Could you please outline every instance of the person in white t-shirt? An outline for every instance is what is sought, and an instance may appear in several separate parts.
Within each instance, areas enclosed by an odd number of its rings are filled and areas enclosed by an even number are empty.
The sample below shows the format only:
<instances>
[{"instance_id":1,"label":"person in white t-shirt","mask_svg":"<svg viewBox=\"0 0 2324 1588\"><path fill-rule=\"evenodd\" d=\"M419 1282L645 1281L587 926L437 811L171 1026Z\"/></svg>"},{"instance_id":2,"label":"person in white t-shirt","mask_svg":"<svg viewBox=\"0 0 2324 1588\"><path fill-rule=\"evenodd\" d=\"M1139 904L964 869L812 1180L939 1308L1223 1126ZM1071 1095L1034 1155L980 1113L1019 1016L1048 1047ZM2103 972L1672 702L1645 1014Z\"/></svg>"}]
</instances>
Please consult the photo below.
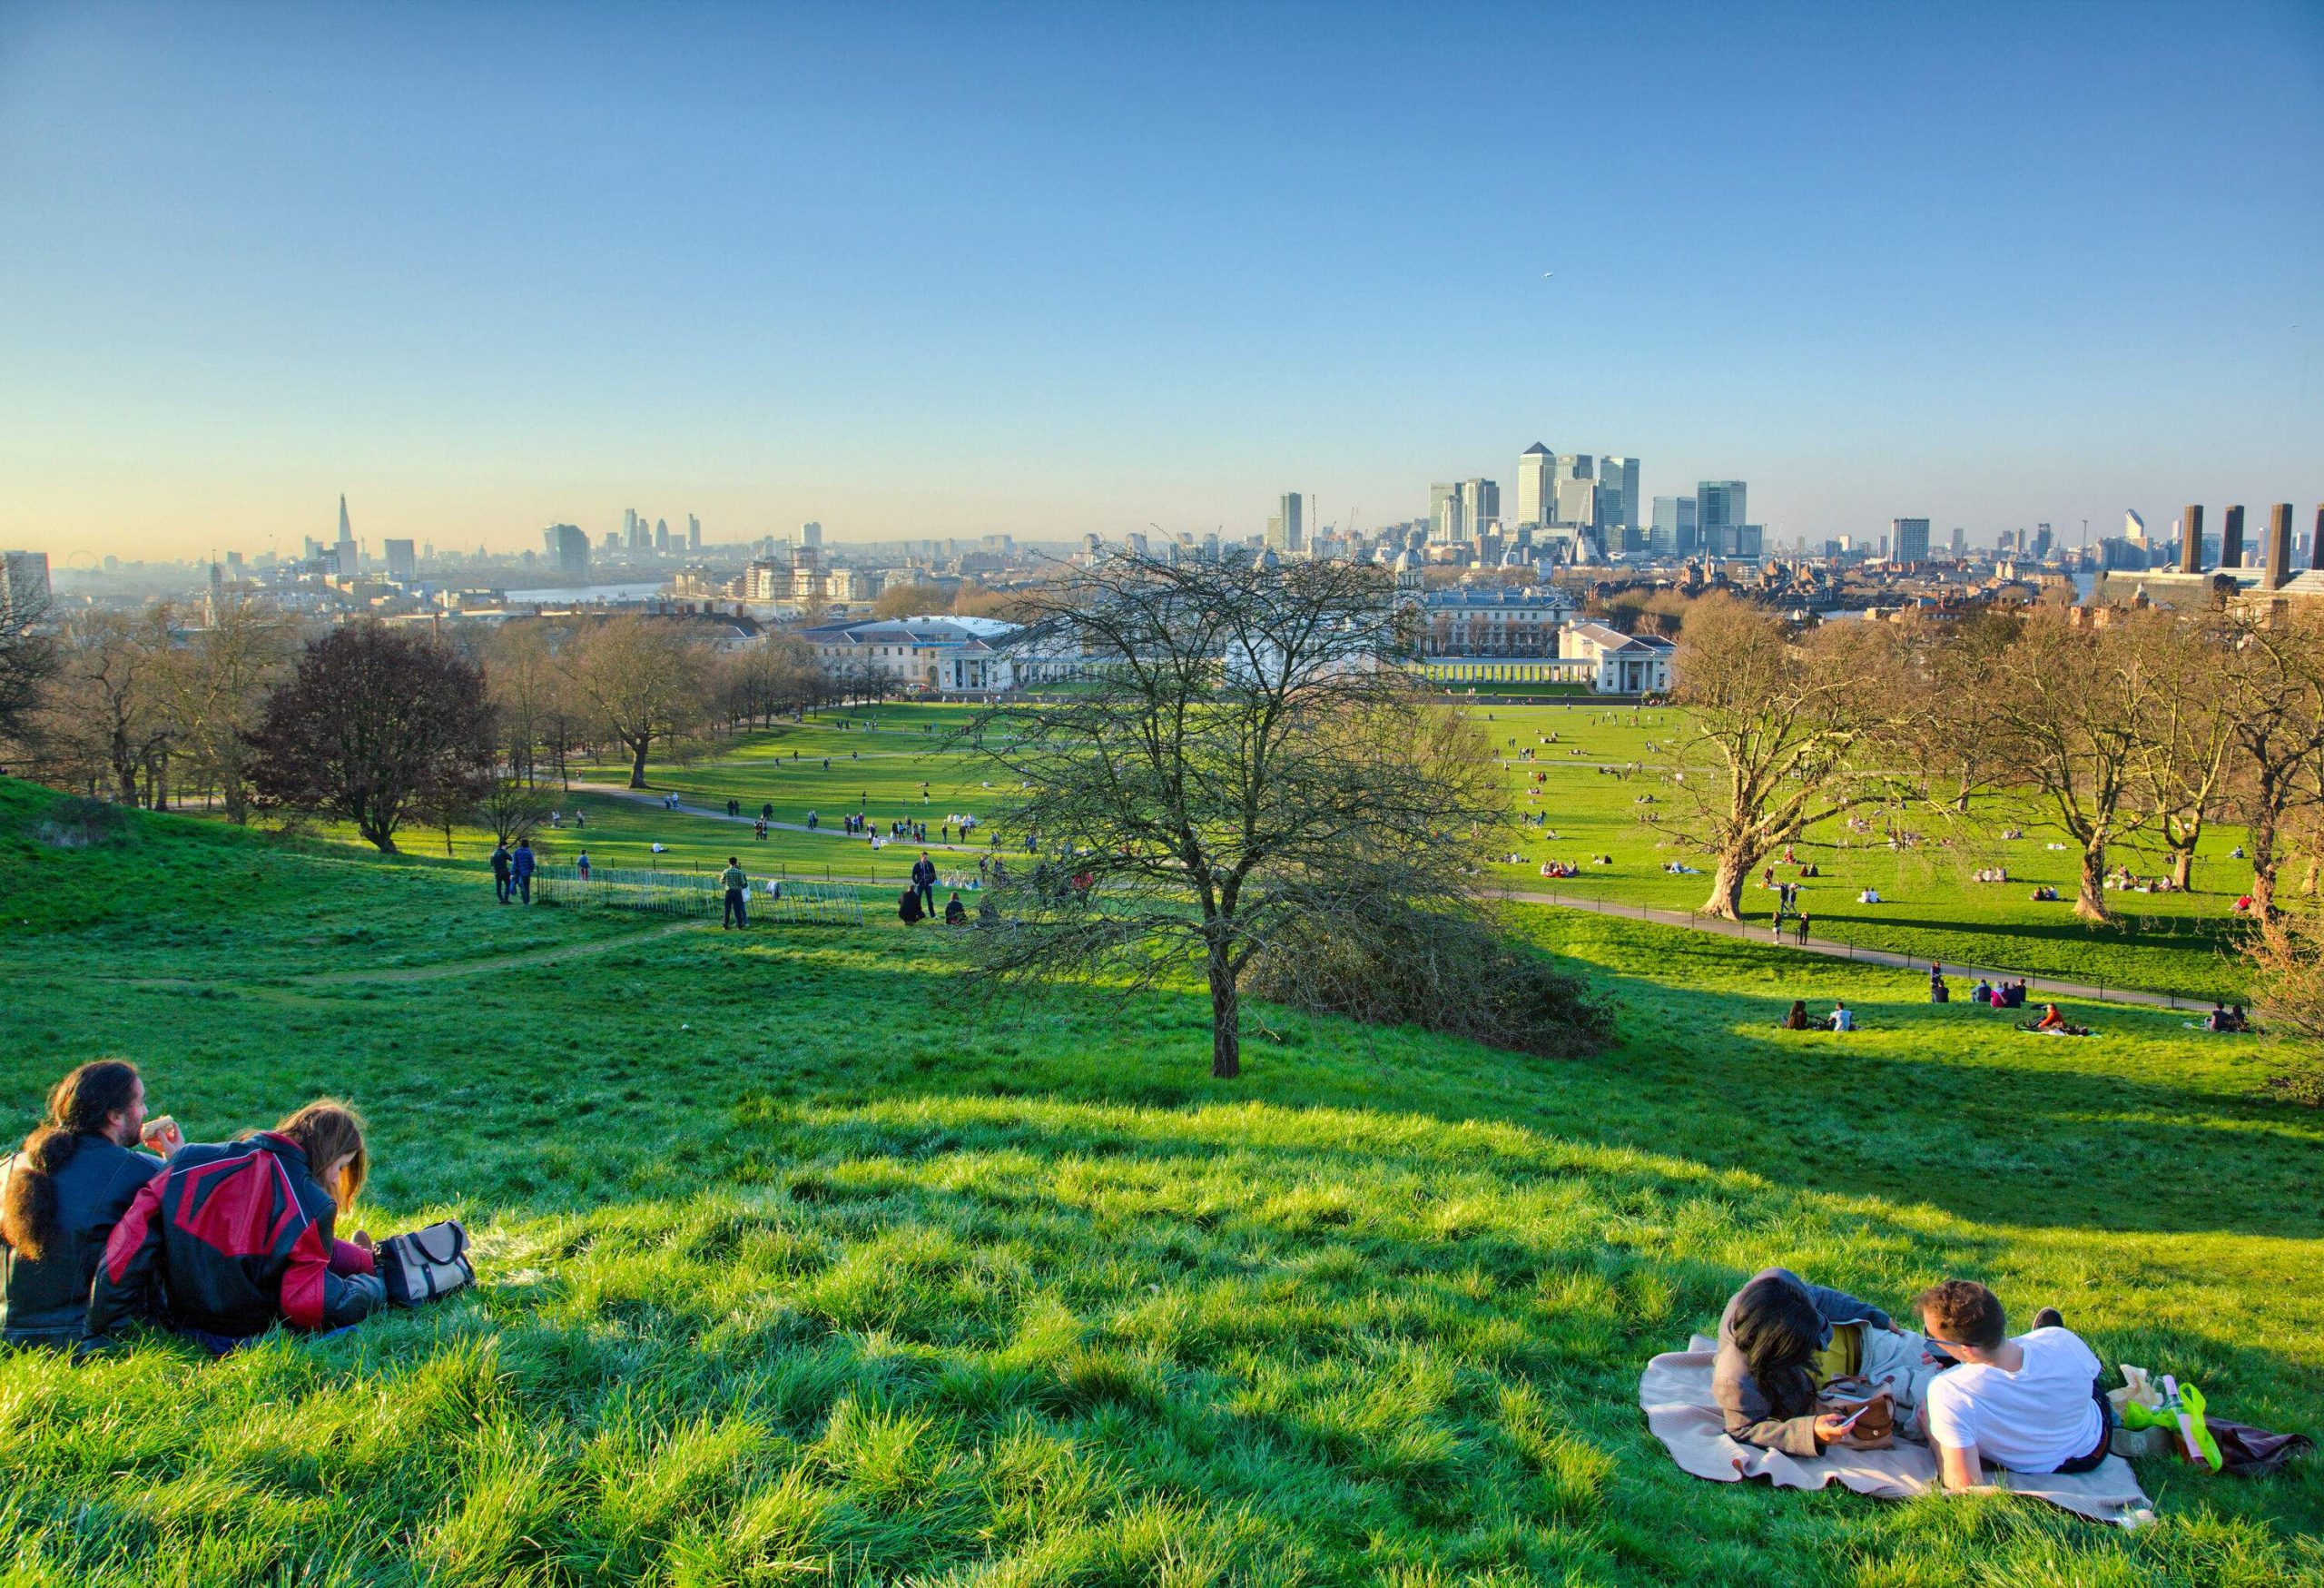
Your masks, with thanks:
<instances>
[{"instance_id":1,"label":"person in white t-shirt","mask_svg":"<svg viewBox=\"0 0 2324 1588\"><path fill-rule=\"evenodd\" d=\"M2000 1300L1982 1283L1955 1279L1935 1286L1915 1299L1928 1346L1957 1360L1930 1381L1923 1401L1923 1422L1948 1491L1980 1486L1987 1465L2025 1474L2083 1473L2095 1468L2107 1456L2112 1414L2100 1386L2102 1364L2089 1346L2067 1328L2054 1308L2042 1308L2030 1333L2009 1337Z\"/></svg>"}]
</instances>

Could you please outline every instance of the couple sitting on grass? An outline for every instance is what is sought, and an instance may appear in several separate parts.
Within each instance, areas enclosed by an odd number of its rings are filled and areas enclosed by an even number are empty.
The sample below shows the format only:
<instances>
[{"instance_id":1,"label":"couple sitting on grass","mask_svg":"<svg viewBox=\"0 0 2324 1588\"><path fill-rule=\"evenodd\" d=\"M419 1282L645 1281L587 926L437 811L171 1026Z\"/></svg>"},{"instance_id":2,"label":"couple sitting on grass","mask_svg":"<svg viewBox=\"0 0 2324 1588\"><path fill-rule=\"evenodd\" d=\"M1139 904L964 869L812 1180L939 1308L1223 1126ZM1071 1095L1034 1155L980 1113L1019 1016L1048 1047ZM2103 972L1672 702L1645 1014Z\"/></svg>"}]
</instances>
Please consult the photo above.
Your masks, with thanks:
<instances>
[{"instance_id":1,"label":"couple sitting on grass","mask_svg":"<svg viewBox=\"0 0 2324 1588\"><path fill-rule=\"evenodd\" d=\"M275 1127L225 1144L189 1145L168 1118L147 1121L144 1084L133 1064L101 1060L70 1072L50 1094L47 1116L0 1172L0 1336L8 1344L101 1348L133 1320L158 1323L221 1356L266 1331L277 1319L302 1331L327 1332L352 1326L386 1304L368 1235L335 1241L334 1221L359 1190L368 1167L360 1118L333 1099L306 1104Z\"/></svg>"},{"instance_id":2,"label":"couple sitting on grass","mask_svg":"<svg viewBox=\"0 0 2324 1588\"><path fill-rule=\"evenodd\" d=\"M1830 1448L1886 1445L1892 1434L1933 1446L1945 1489L1979 1487L1987 1466L2027 1474L2079 1474L2094 1469L2107 1455L2114 1415L2101 1386L2102 1364L2053 1307L2041 1308L2029 1333L2011 1337L1999 1299L1982 1283L1946 1279L1915 1298L1922 1333L1901 1330L1885 1311L1844 1292L1810 1284L1787 1269L1773 1267L1755 1276L1729 1300L1719 1324L1712 1387L1730 1438L1800 1457L1820 1455Z\"/></svg>"}]
</instances>

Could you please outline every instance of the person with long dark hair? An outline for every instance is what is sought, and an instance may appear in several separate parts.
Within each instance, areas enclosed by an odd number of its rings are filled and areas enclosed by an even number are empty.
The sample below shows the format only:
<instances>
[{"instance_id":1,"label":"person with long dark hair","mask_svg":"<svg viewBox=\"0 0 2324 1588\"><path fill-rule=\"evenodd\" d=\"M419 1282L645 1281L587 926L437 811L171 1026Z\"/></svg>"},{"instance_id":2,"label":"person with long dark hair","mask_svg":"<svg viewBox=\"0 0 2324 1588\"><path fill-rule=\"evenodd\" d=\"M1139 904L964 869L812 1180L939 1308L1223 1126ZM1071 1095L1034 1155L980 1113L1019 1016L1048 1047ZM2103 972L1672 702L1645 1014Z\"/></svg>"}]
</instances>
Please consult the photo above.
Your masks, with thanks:
<instances>
[{"instance_id":1,"label":"person with long dark hair","mask_svg":"<svg viewBox=\"0 0 2324 1588\"><path fill-rule=\"evenodd\" d=\"M91 1344L107 1342L125 1323L157 1313L174 1330L222 1355L279 1321L318 1334L353 1325L387 1301L364 1235L349 1243L334 1240L335 1222L359 1193L369 1164L361 1119L348 1104L324 1098L296 1110L274 1128L230 1143L187 1148L140 1190L107 1242L87 1307Z\"/></svg>"},{"instance_id":2,"label":"person with long dark hair","mask_svg":"<svg viewBox=\"0 0 2324 1588\"><path fill-rule=\"evenodd\" d=\"M81 1065L52 1090L44 1119L0 1169L0 1337L9 1345L74 1345L83 1336L92 1279L112 1230L144 1185L163 1169L161 1158L135 1150L147 1122L144 1087L136 1067L123 1060L105 1060ZM156 1120L155 1145L168 1151L183 1144L173 1122Z\"/></svg>"},{"instance_id":3,"label":"person with long dark hair","mask_svg":"<svg viewBox=\"0 0 2324 1588\"><path fill-rule=\"evenodd\" d=\"M1908 1413L1916 1411L1937 1365L1928 1359L1925 1339L1900 1329L1886 1311L1843 1291L1811 1284L1788 1269L1772 1267L1754 1276L1728 1302L1720 1320L1713 1374L1714 1398L1723 1413L1727 1434L1738 1441L1802 1456L1818 1455L1828 1444L1847 1442L1844 1413L1818 1413L1818 1399L1827 1386L1845 1379L1865 1397L1884 1388L1891 1395L1900 1427Z\"/></svg>"}]
</instances>

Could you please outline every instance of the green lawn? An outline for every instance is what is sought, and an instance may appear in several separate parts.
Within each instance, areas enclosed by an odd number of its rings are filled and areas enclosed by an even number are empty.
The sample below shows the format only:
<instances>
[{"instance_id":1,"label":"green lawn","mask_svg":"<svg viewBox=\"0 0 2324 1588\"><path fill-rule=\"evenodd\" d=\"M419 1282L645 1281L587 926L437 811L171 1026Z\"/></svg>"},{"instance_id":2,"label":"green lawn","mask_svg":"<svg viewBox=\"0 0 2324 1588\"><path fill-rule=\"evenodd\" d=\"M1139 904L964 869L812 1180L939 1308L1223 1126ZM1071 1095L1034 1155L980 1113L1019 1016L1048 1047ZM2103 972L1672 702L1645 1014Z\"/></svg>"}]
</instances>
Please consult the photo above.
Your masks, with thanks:
<instances>
[{"instance_id":1,"label":"green lawn","mask_svg":"<svg viewBox=\"0 0 2324 1588\"><path fill-rule=\"evenodd\" d=\"M2204 836L2192 893L2113 894L2122 921L2098 932L2074 919L2069 902L2034 903L2034 887L2050 883L2071 901L2078 863L2053 834L2029 824L2022 839L2003 842L1985 828L1914 812L1906 820L1925 841L1904 851L1833 823L1799 849L1823 873L1804 883L1803 902L1819 936L1925 959L2199 998L2241 998L2247 982L2230 904L2249 883L2249 866L2230 858L2242 833L2222 824ZM541 834L536 847L564 861L586 847L595 865L717 870L734 853L755 873L901 881L920 851L905 842L880 850L836 833L839 817L862 809L883 833L891 820L928 820L932 840L948 816L990 817L1008 798L1008 782L970 749L944 746L968 714L961 706L891 705L746 734L698 760L649 764L647 800L583 791L564 799L588 824ZM1465 706L1505 758L1518 811L1544 824L1518 829L1516 866L1483 844L1476 863L1500 885L1580 900L1691 911L1706 900L1709 877L1666 873L1664 863L1700 860L1640 823L1643 794L1667 803L1670 792L1652 772L1623 776L1600 767L1653 766L1652 743L1671 734L1671 708L1610 708L1587 700L1565 705ZM772 803L779 822L802 823L812 809L826 826L814 834L776 829L757 842L747 822L661 810L652 799L669 791L719 811L734 797L748 817ZM625 784L627 762L577 765L576 781ZM491 846L482 832L456 832L454 853L480 863ZM442 855L442 835L412 830L402 840L414 853ZM1551 859L1581 864L1579 878L1543 881L1538 867ZM2125 848L2119 857L2144 873L2163 869L2156 856ZM1754 883L1744 906L1765 918L1775 898ZM945 864L948 874L970 871L982 840ZM2011 883L1977 883L1975 872L2005 865ZM1856 902L1867 886L1883 896L1878 906ZM352 829L325 829L327 835L353 842Z\"/></svg>"},{"instance_id":2,"label":"green lawn","mask_svg":"<svg viewBox=\"0 0 2324 1588\"><path fill-rule=\"evenodd\" d=\"M186 819L136 817L122 843L61 853L25 837L49 796L0 782L0 984L8 988L0 1111L20 1131L54 1074L92 1055L126 1054L197 1139L259 1125L315 1091L347 1093L374 1121L373 1229L457 1211L478 1233L479 1290L322 1343L283 1338L215 1366L167 1341L78 1370L40 1355L0 1359L0 1527L9 1583L410 1583L2252 1584L2324 1581L2324 1462L2255 1484L2143 1469L2162 1520L2132 1537L2005 1500L1902 1504L1698 1484L1663 1459L1633 1404L1643 1359L1707 1326L1740 1277L1773 1259L1892 1303L1944 1272L1987 1277L2019 1313L2056 1301L2103 1355L2193 1376L2228 1415L2315 1433L2324 1396L2324 1118L2264 1099L2270 1050L2143 1011L2094 1007L2095 1041L2036 1040L1965 1005L1927 1006L1916 977L1566 912L1528 912L1529 925L1619 1004L1624 1038L1598 1060L1551 1064L1425 1035L1257 1010L1242 1081L1210 1083L1201 999L1077 992L971 1014L942 1001L954 967L940 930L720 932L493 903L477 871L287 843ZM1870 1028L1849 1040L1773 1029L1790 996L1848 998Z\"/></svg>"}]
</instances>

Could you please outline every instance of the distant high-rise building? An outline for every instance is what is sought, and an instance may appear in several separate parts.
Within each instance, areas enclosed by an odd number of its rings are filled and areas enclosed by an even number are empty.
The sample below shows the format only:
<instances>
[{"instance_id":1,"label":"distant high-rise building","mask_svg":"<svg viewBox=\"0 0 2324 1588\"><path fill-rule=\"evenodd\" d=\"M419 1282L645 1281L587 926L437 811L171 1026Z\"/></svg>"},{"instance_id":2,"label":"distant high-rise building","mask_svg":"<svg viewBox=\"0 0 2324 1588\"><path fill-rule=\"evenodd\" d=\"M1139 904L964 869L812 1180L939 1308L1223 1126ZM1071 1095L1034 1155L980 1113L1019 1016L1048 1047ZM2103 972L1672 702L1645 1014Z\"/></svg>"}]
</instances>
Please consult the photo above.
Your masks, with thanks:
<instances>
[{"instance_id":1,"label":"distant high-rise building","mask_svg":"<svg viewBox=\"0 0 2324 1588\"><path fill-rule=\"evenodd\" d=\"M819 521L809 521L803 524L801 531L801 545L807 547L820 547L822 543L822 528Z\"/></svg>"},{"instance_id":2,"label":"distant high-rise building","mask_svg":"<svg viewBox=\"0 0 2324 1588\"><path fill-rule=\"evenodd\" d=\"M245 577L245 560L242 553L230 550L225 557L226 577L238 581Z\"/></svg>"},{"instance_id":3,"label":"distant high-rise building","mask_svg":"<svg viewBox=\"0 0 2324 1588\"><path fill-rule=\"evenodd\" d=\"M1557 456L1553 468L1553 482L1559 483L1576 478L1594 478L1594 460L1591 455L1581 454L1561 454Z\"/></svg>"},{"instance_id":4,"label":"distant high-rise building","mask_svg":"<svg viewBox=\"0 0 2324 1588\"><path fill-rule=\"evenodd\" d=\"M1738 549L1741 541L1738 531L1746 522L1746 483L1739 480L1703 480L1697 486L1699 544L1709 554L1725 557L1748 555Z\"/></svg>"},{"instance_id":5,"label":"distant high-rise building","mask_svg":"<svg viewBox=\"0 0 2324 1588\"><path fill-rule=\"evenodd\" d=\"M2123 538L2142 547L2147 543L2146 528L2142 516L2135 511L2126 510L2124 516Z\"/></svg>"},{"instance_id":6,"label":"distant high-rise building","mask_svg":"<svg viewBox=\"0 0 2324 1588\"><path fill-rule=\"evenodd\" d=\"M1598 478L1601 486L1611 490L1611 508L1618 516L1613 522L1620 528L1634 528L1640 526L1640 463L1635 458L1607 456L1598 459ZM1608 498L1600 496L1601 528L1605 526L1604 514L1608 506Z\"/></svg>"},{"instance_id":7,"label":"distant high-rise building","mask_svg":"<svg viewBox=\"0 0 2324 1588\"><path fill-rule=\"evenodd\" d=\"M1956 558L1965 557L1967 551L1967 546L1965 528L1957 526L1951 531L1951 554Z\"/></svg>"},{"instance_id":8,"label":"distant high-rise building","mask_svg":"<svg viewBox=\"0 0 2324 1588\"><path fill-rule=\"evenodd\" d=\"M1597 507L1597 482L1585 475L1581 477L1561 478L1556 485L1556 522L1560 527L1595 528Z\"/></svg>"},{"instance_id":9,"label":"distant high-rise building","mask_svg":"<svg viewBox=\"0 0 2324 1588\"><path fill-rule=\"evenodd\" d=\"M1652 499L1653 519L1649 536L1649 549L1657 555L1685 556L1696 551L1698 543L1697 498L1690 497L1657 497Z\"/></svg>"},{"instance_id":10,"label":"distant high-rise building","mask_svg":"<svg viewBox=\"0 0 2324 1588\"><path fill-rule=\"evenodd\" d=\"M1429 538L1433 544L1452 544L1468 538L1468 528L1465 522L1462 489L1458 482L1441 482L1432 484Z\"/></svg>"},{"instance_id":11,"label":"distant high-rise building","mask_svg":"<svg viewBox=\"0 0 2324 1588\"><path fill-rule=\"evenodd\" d=\"M625 512L625 547L630 552L643 554L651 548L651 526L631 508Z\"/></svg>"},{"instance_id":12,"label":"distant high-rise building","mask_svg":"<svg viewBox=\"0 0 2324 1588\"><path fill-rule=\"evenodd\" d=\"M1305 547L1304 502L1300 493L1289 492L1280 496L1277 514L1269 520L1265 544L1278 552L1297 552Z\"/></svg>"},{"instance_id":13,"label":"distant high-rise building","mask_svg":"<svg viewBox=\"0 0 2324 1588\"><path fill-rule=\"evenodd\" d=\"M544 533L547 557L556 568L559 577L571 583L586 583L590 563L590 546L586 533L575 525L559 524L549 527Z\"/></svg>"},{"instance_id":14,"label":"distant high-rise building","mask_svg":"<svg viewBox=\"0 0 2324 1588\"><path fill-rule=\"evenodd\" d=\"M672 536L665 519L657 518L655 524L653 538L654 550L658 554L666 555L673 550Z\"/></svg>"},{"instance_id":15,"label":"distant high-rise building","mask_svg":"<svg viewBox=\"0 0 2324 1588\"><path fill-rule=\"evenodd\" d=\"M0 551L0 613L19 619L46 608L52 597L48 560L46 553L23 550Z\"/></svg>"},{"instance_id":16,"label":"distant high-rise building","mask_svg":"<svg viewBox=\"0 0 2324 1588\"><path fill-rule=\"evenodd\" d=\"M382 542L386 575L391 580L411 581L417 578L417 558L415 540L408 538L389 538Z\"/></svg>"},{"instance_id":17,"label":"distant high-rise building","mask_svg":"<svg viewBox=\"0 0 2324 1588\"><path fill-rule=\"evenodd\" d=\"M2031 549L2032 554L2037 560L2047 559L2054 541L2054 535L2051 525L2045 522L2037 525L2034 538Z\"/></svg>"},{"instance_id":18,"label":"distant high-rise building","mask_svg":"<svg viewBox=\"0 0 2324 1588\"><path fill-rule=\"evenodd\" d=\"M691 552L698 553L702 548L703 544L701 525L697 516L689 513L687 517L687 549Z\"/></svg>"},{"instance_id":19,"label":"distant high-rise building","mask_svg":"<svg viewBox=\"0 0 2324 1588\"><path fill-rule=\"evenodd\" d=\"M358 547L352 535L346 498L343 493L340 499L338 533L335 549L338 573L342 576L351 576L358 572L359 560Z\"/></svg>"},{"instance_id":20,"label":"distant high-rise building","mask_svg":"<svg viewBox=\"0 0 2324 1588\"><path fill-rule=\"evenodd\" d=\"M1546 526L1553 522L1555 457L1544 445L1537 442L1521 455L1517 477L1516 520L1519 525Z\"/></svg>"},{"instance_id":21,"label":"distant high-rise building","mask_svg":"<svg viewBox=\"0 0 2324 1588\"><path fill-rule=\"evenodd\" d=\"M1892 519L1891 540L1894 560L1906 564L1926 562L1929 557L1930 520L1926 518L1900 518Z\"/></svg>"},{"instance_id":22,"label":"distant high-rise building","mask_svg":"<svg viewBox=\"0 0 2324 1588\"><path fill-rule=\"evenodd\" d=\"M1498 482L1489 479L1472 478L1463 482L1461 488L1461 500L1465 527L1463 539L1472 541L1485 534L1497 524L1501 515Z\"/></svg>"},{"instance_id":23,"label":"distant high-rise building","mask_svg":"<svg viewBox=\"0 0 2324 1588\"><path fill-rule=\"evenodd\" d=\"M621 551L623 545L623 536L621 531L609 531L604 536L601 547L604 552L610 555Z\"/></svg>"}]
</instances>

